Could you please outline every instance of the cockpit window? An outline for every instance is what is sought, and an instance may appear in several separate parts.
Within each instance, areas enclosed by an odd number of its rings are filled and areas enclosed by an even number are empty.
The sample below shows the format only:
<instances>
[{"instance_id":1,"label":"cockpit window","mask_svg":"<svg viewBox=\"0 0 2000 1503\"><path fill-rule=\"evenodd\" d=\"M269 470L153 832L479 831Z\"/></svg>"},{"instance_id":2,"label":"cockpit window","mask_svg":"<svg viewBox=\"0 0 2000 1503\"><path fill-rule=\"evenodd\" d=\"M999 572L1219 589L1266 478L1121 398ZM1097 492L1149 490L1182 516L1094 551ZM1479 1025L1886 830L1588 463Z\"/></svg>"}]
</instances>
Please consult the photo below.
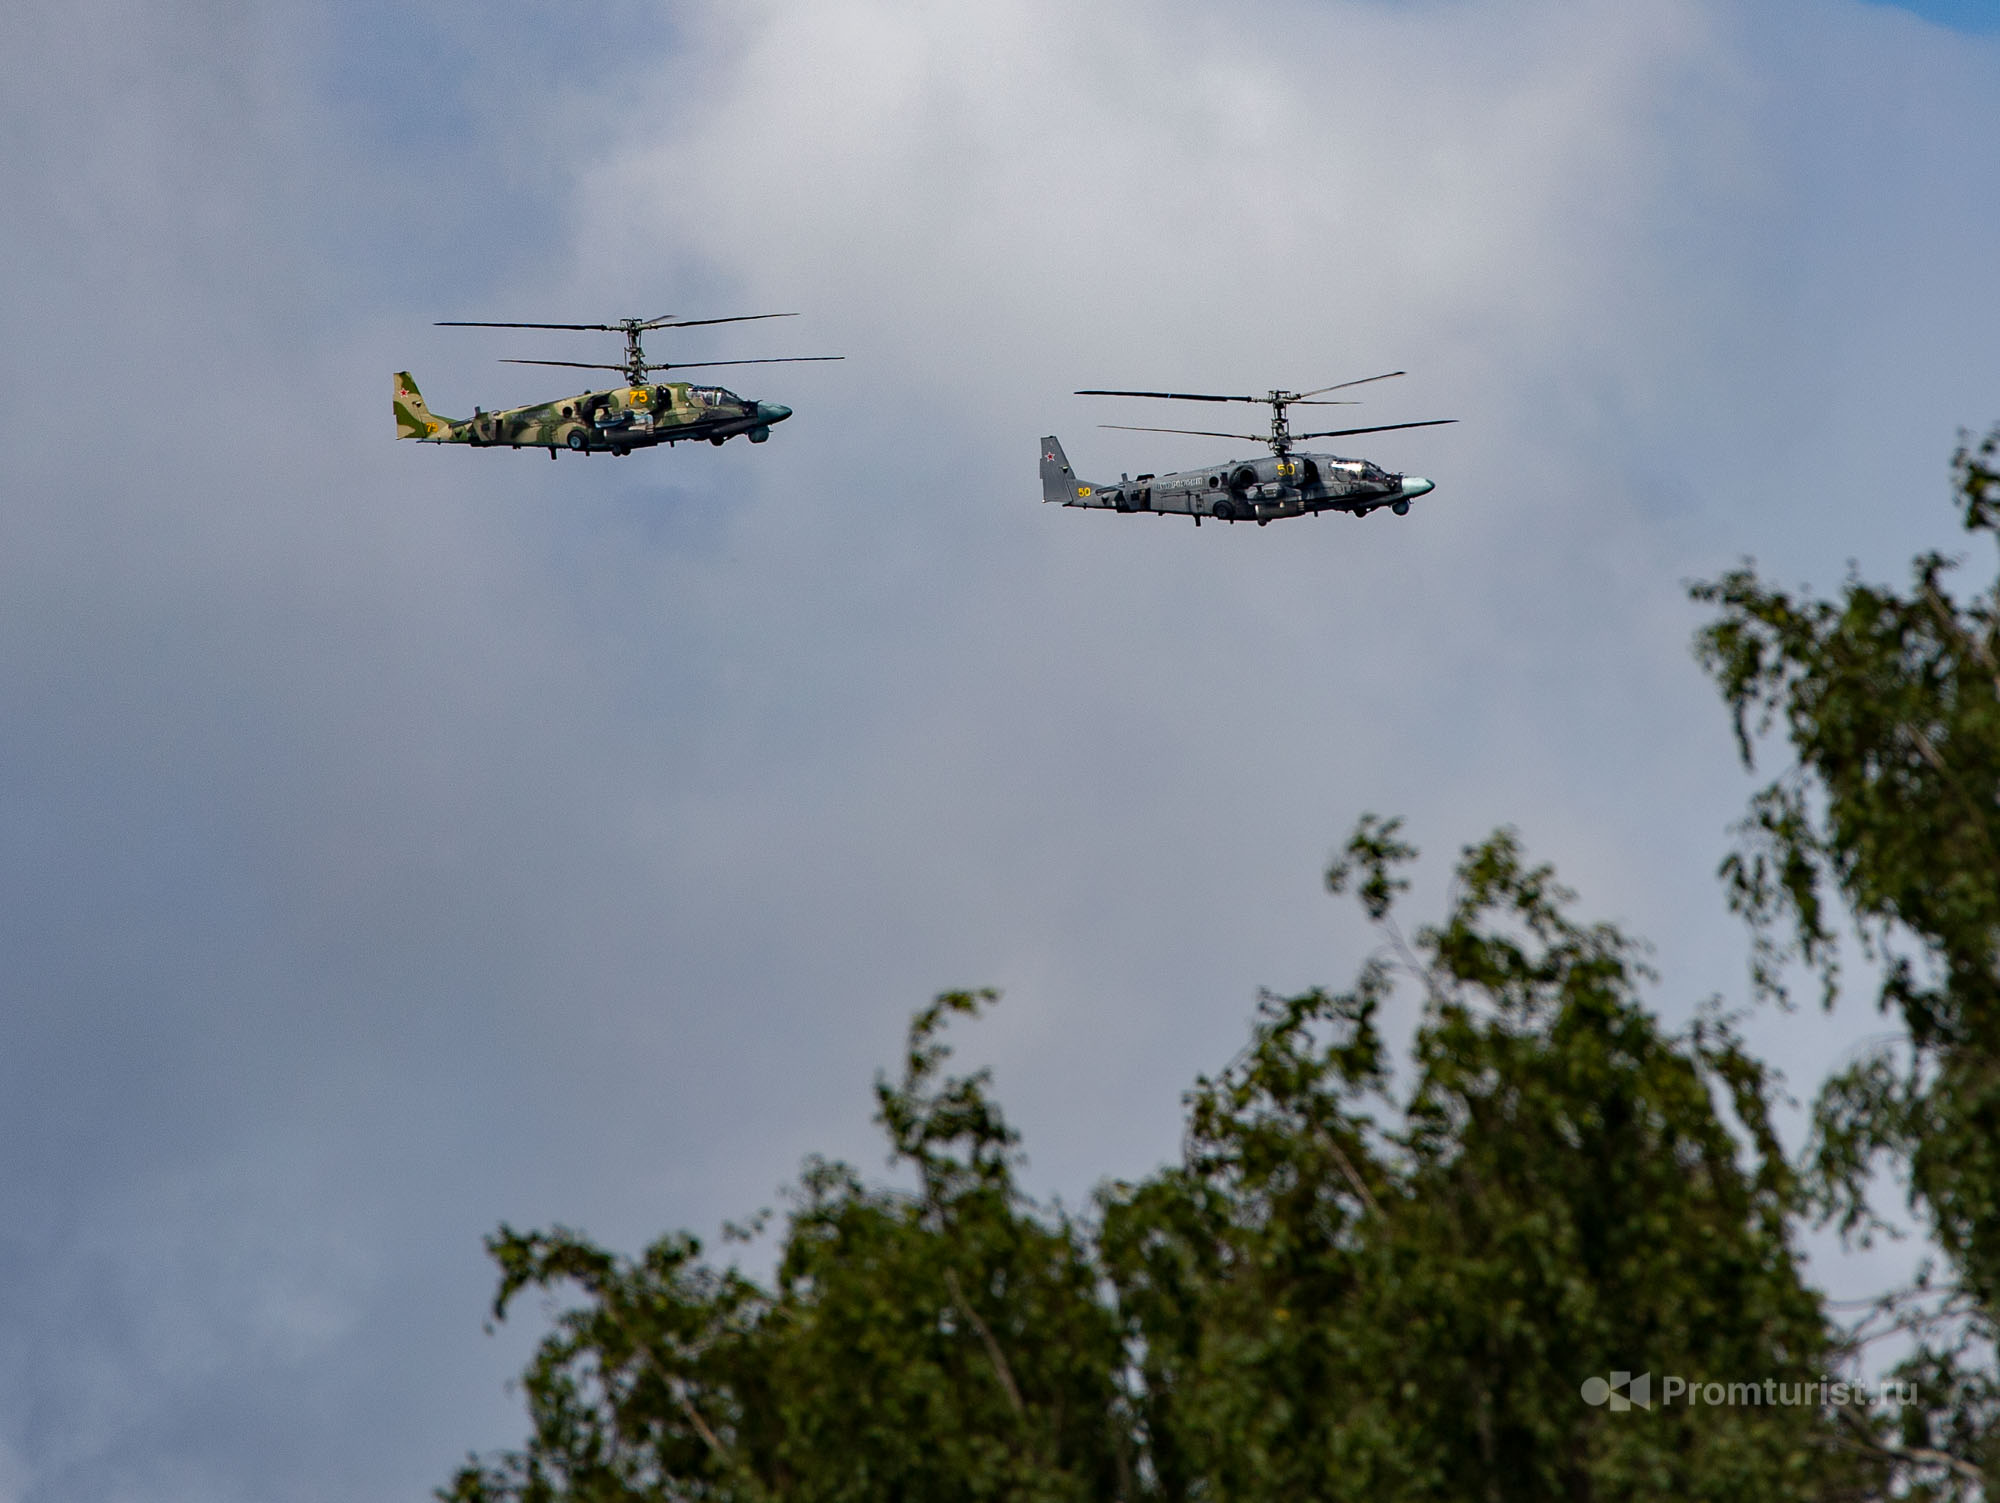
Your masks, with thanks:
<instances>
[{"instance_id":1,"label":"cockpit window","mask_svg":"<svg viewBox=\"0 0 2000 1503\"><path fill-rule=\"evenodd\" d=\"M742 399L728 389L719 387L694 388L690 394L699 402L705 405L741 405Z\"/></svg>"}]
</instances>

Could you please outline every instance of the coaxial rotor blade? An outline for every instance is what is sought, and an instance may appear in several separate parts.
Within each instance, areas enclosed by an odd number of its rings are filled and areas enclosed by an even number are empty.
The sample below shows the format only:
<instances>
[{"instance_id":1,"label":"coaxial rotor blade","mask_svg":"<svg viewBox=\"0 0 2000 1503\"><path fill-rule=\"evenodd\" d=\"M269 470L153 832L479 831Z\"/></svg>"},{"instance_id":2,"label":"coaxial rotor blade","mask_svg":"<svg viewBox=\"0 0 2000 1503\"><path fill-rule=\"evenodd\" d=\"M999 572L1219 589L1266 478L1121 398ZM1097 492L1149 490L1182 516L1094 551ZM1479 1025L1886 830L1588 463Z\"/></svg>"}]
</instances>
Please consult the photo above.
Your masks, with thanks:
<instances>
[{"instance_id":1,"label":"coaxial rotor blade","mask_svg":"<svg viewBox=\"0 0 2000 1503\"><path fill-rule=\"evenodd\" d=\"M472 321L439 321L433 326L446 327L486 327L561 330L624 332L625 325L594 323L587 324Z\"/></svg>"},{"instance_id":2,"label":"coaxial rotor blade","mask_svg":"<svg viewBox=\"0 0 2000 1503\"><path fill-rule=\"evenodd\" d=\"M603 364L552 360L525 359L501 357L500 363L515 363L535 365L555 366L594 370L624 371L626 367L622 365Z\"/></svg>"},{"instance_id":3,"label":"coaxial rotor blade","mask_svg":"<svg viewBox=\"0 0 2000 1503\"><path fill-rule=\"evenodd\" d=\"M1084 389L1073 393L1081 395L1105 395L1218 402L1247 402L1265 404L1268 399L1256 397L1182 393L1173 392Z\"/></svg>"},{"instance_id":4,"label":"coaxial rotor blade","mask_svg":"<svg viewBox=\"0 0 2000 1503\"><path fill-rule=\"evenodd\" d=\"M634 330L643 332L661 328L691 327L742 321L751 321L800 315L788 312L703 319L676 320L669 314L646 320L632 320L616 323L505 322L499 321L438 321L434 326L447 327L485 327L609 332L624 333Z\"/></svg>"},{"instance_id":5,"label":"coaxial rotor blade","mask_svg":"<svg viewBox=\"0 0 2000 1503\"><path fill-rule=\"evenodd\" d=\"M1426 421L1370 426L1305 434L1293 435L1294 441L1361 434L1449 424L1459 420L1426 420Z\"/></svg>"},{"instance_id":6,"label":"coaxial rotor blade","mask_svg":"<svg viewBox=\"0 0 2000 1503\"><path fill-rule=\"evenodd\" d=\"M800 316L794 312L754 315L744 315L702 319L672 320L667 316L638 325L641 330L700 326L743 321L752 321L782 317Z\"/></svg>"},{"instance_id":7,"label":"coaxial rotor blade","mask_svg":"<svg viewBox=\"0 0 2000 1503\"><path fill-rule=\"evenodd\" d=\"M1243 402L1261 405L1272 405L1271 397L1232 396L1188 393L1089 389L1073 393L1081 395L1114 395L1179 400L1192 400L1218 402ZM1353 405L1337 398L1334 402L1303 402L1302 405ZM1285 397L1285 405L1301 403L1302 399Z\"/></svg>"},{"instance_id":8,"label":"coaxial rotor blade","mask_svg":"<svg viewBox=\"0 0 2000 1503\"><path fill-rule=\"evenodd\" d=\"M1268 435L1246 435L1235 433L1225 433L1206 430L1189 430L1128 425L1098 424L1100 428L1159 433L1181 434L1243 440L1253 442L1268 442Z\"/></svg>"},{"instance_id":9,"label":"coaxial rotor blade","mask_svg":"<svg viewBox=\"0 0 2000 1503\"><path fill-rule=\"evenodd\" d=\"M645 365L646 370L688 369L763 363L794 363L844 360L844 356L826 357L772 357L700 362L665 362Z\"/></svg>"},{"instance_id":10,"label":"coaxial rotor blade","mask_svg":"<svg viewBox=\"0 0 2000 1503\"><path fill-rule=\"evenodd\" d=\"M1405 375L1405 371L1401 370L1327 386L1299 394L1300 398L1317 396L1326 391L1348 388L1354 386Z\"/></svg>"}]
</instances>

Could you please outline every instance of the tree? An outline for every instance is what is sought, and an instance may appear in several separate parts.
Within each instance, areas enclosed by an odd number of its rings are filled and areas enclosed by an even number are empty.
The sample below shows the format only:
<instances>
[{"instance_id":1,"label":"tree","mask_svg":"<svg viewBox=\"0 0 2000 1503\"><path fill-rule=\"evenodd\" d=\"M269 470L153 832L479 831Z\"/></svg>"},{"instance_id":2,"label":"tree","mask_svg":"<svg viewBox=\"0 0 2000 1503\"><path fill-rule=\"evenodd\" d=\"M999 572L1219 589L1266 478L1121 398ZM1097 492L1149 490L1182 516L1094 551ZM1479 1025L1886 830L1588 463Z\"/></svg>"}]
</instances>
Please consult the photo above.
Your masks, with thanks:
<instances>
[{"instance_id":1,"label":"tree","mask_svg":"<svg viewBox=\"0 0 2000 1503\"><path fill-rule=\"evenodd\" d=\"M1828 1007L1841 990L1840 931L1849 927L1881 972L1877 1002L1902 1030L1825 1083L1816 1102L1811 1184L1822 1210L1855 1236L1877 1225L1867 1198L1879 1169L1896 1172L1947 1263L1945 1275L1888 1294L1860 1335L1906 1330L1918 1338L1907 1372L1922 1380L1928 1408L1907 1413L1899 1448L1919 1480L1957 1495L2000 1485L2000 1404L1990 1360L2000 1317L2000 583L1961 599L1948 590L1956 561L1930 552L1915 559L1906 593L1851 577L1833 599L1799 597L1765 583L1749 564L1692 590L1717 616L1697 637L1697 653L1730 707L1744 764L1753 768L1781 731L1795 761L1755 796L1723 873L1733 905L1753 926L1757 987L1784 1001L1786 969L1797 962L1817 974ZM2000 537L2000 426L1977 445L1964 441L1954 460L1954 491L1968 535Z\"/></svg>"},{"instance_id":2,"label":"tree","mask_svg":"<svg viewBox=\"0 0 2000 1503\"><path fill-rule=\"evenodd\" d=\"M947 995L915 1017L900 1083L877 1082L878 1117L913 1187L869 1186L848 1167L810 1160L786 1216L772 1284L703 1262L695 1239L679 1234L626 1261L571 1232L499 1233L488 1244L502 1272L496 1318L527 1288L572 1292L523 1381L534 1429L526 1448L462 1470L445 1500L818 1499L1274 1499L1813 1498L1877 1496L1888 1471L1806 1403L1616 1414L1586 1402L1586 1380L1626 1371L1802 1385L1838 1356L1789 1240L1802 1192L1770 1132L1766 1076L1712 1011L1682 1035L1665 1034L1638 999L1646 973L1633 940L1569 916L1570 897L1506 830L1465 852L1445 921L1403 940L1393 914L1412 852L1393 823L1366 819L1327 876L1335 892L1353 887L1389 941L1345 993L1264 998L1245 1052L1190 1092L1184 1161L1136 1184L1105 1185L1089 1219L1035 1205L1017 1184L1017 1142L981 1074L949 1076L944 1023L977 1013L985 996ZM1401 1091L1376 1017L1404 981L1422 988L1422 1014Z\"/></svg>"},{"instance_id":3,"label":"tree","mask_svg":"<svg viewBox=\"0 0 2000 1503\"><path fill-rule=\"evenodd\" d=\"M1769 1125L1766 1076L1712 1011L1680 1037L1665 1035L1636 997L1645 972L1635 944L1610 925L1580 925L1567 914L1570 897L1506 830L1464 853L1447 919L1403 942L1391 916L1408 850L1392 822L1364 821L1328 878L1336 892L1352 884L1392 942L1345 994L1265 999L1250 1046L1228 1070L1191 1093L1187 1162L1138 1187L1110 1191L1101 1246L1142 1355L1135 1390L1163 1497L1260 1499L1803 1498L1863 1494L1877 1473L1843 1452L1816 1406L1660 1410L1633 1423L1579 1400L1583 1379L1619 1371L1772 1377L1796 1385L1822 1374L1832 1357L1818 1300L1801 1281L1789 1236L1798 1189ZM1375 1018L1400 973L1425 991L1409 1090L1395 1103Z\"/></svg>"},{"instance_id":4,"label":"tree","mask_svg":"<svg viewBox=\"0 0 2000 1503\"><path fill-rule=\"evenodd\" d=\"M939 1035L950 1016L975 1014L991 994L946 994L914 1018L900 1085L877 1081L878 1113L898 1161L916 1170L917 1190L866 1186L846 1165L810 1160L794 1194L773 1286L703 1263L699 1242L685 1233L661 1239L636 1260L621 1259L568 1230L520 1234L504 1226L487 1244L502 1273L493 1316L501 1320L523 1290L569 1288L581 1296L541 1344L522 1381L534 1429L526 1449L464 1468L442 1499L603 1502L643 1499L785 1500L982 1499L1064 1500L1120 1496L1131 1461L1116 1379L1123 1356L1113 1315L1101 1299L1086 1237L1068 1219L1033 1208L1015 1183L1016 1137L988 1096L986 1076L940 1077L949 1052Z\"/></svg>"}]
</instances>

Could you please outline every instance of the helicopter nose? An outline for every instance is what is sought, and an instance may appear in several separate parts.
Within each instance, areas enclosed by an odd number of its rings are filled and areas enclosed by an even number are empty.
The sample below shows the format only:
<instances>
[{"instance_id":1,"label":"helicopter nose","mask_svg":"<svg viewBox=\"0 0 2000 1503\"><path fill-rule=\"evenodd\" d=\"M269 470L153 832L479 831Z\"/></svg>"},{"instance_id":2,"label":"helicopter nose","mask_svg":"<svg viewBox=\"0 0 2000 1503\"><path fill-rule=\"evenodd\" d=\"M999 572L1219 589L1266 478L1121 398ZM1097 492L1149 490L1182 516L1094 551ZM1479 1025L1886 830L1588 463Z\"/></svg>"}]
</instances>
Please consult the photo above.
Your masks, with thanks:
<instances>
[{"instance_id":1,"label":"helicopter nose","mask_svg":"<svg viewBox=\"0 0 2000 1503\"><path fill-rule=\"evenodd\" d=\"M1401 492L1405 499L1421 496L1430 492L1435 488L1433 482L1423 477L1407 476L1402 479Z\"/></svg>"},{"instance_id":2,"label":"helicopter nose","mask_svg":"<svg viewBox=\"0 0 2000 1503\"><path fill-rule=\"evenodd\" d=\"M792 408L779 404L760 403L758 410L759 417L766 424L779 422L792 415Z\"/></svg>"}]
</instances>

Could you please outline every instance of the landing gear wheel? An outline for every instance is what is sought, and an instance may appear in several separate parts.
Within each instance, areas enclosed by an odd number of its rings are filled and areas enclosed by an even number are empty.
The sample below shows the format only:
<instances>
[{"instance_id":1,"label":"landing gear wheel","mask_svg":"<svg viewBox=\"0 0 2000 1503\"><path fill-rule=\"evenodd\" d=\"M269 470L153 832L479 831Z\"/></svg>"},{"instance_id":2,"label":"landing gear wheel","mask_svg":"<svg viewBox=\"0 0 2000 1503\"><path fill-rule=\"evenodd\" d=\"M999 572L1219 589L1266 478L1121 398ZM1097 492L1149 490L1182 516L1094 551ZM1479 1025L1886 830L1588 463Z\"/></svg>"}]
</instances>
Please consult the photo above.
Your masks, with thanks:
<instances>
[{"instance_id":1,"label":"landing gear wheel","mask_svg":"<svg viewBox=\"0 0 2000 1503\"><path fill-rule=\"evenodd\" d=\"M1391 509L1396 516L1403 516L1408 514L1410 508L1408 500L1399 500L1392 504Z\"/></svg>"},{"instance_id":2,"label":"landing gear wheel","mask_svg":"<svg viewBox=\"0 0 2000 1503\"><path fill-rule=\"evenodd\" d=\"M1364 506L1356 509L1355 514L1358 518L1363 518L1367 517L1372 509Z\"/></svg>"},{"instance_id":3,"label":"landing gear wheel","mask_svg":"<svg viewBox=\"0 0 2000 1503\"><path fill-rule=\"evenodd\" d=\"M1218 500L1213 504L1212 514L1218 521L1232 522L1236 519L1235 510L1231 503L1226 500Z\"/></svg>"},{"instance_id":4,"label":"landing gear wheel","mask_svg":"<svg viewBox=\"0 0 2000 1503\"><path fill-rule=\"evenodd\" d=\"M723 445L726 441L724 436L716 436L710 438L711 444L718 447Z\"/></svg>"},{"instance_id":5,"label":"landing gear wheel","mask_svg":"<svg viewBox=\"0 0 2000 1503\"><path fill-rule=\"evenodd\" d=\"M1257 524L1261 527L1268 525L1269 518L1257 518Z\"/></svg>"},{"instance_id":6,"label":"landing gear wheel","mask_svg":"<svg viewBox=\"0 0 2000 1503\"><path fill-rule=\"evenodd\" d=\"M565 444L571 451L580 453L586 450L588 442L586 435L582 429L575 429L568 434L565 440Z\"/></svg>"}]
</instances>

